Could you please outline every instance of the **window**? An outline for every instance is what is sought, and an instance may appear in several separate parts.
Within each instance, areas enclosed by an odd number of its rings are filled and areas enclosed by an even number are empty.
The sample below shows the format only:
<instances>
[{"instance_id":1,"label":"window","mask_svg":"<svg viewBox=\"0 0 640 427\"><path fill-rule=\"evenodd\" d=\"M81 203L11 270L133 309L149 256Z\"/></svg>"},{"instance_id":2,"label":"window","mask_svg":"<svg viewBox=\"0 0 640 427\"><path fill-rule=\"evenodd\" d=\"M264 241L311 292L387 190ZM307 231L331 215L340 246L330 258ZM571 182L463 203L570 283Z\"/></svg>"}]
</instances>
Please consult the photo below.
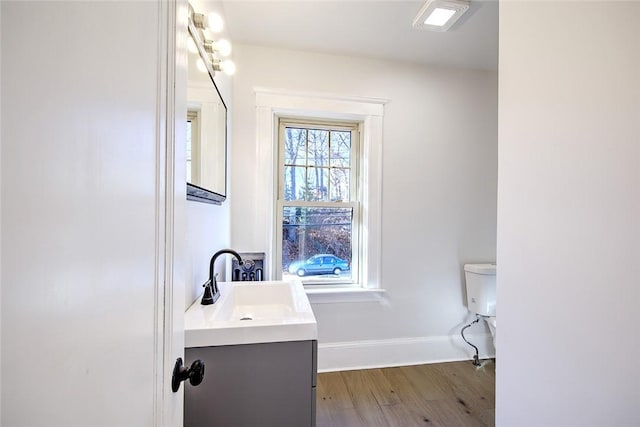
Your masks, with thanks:
<instances>
[{"instance_id":1,"label":"window","mask_svg":"<svg viewBox=\"0 0 640 427\"><path fill-rule=\"evenodd\" d=\"M359 238L360 234L359 163L359 123L333 122L280 118L278 137L278 185L276 222L278 266L283 278L299 276L306 285L358 284L361 254Z\"/></svg>"},{"instance_id":2,"label":"window","mask_svg":"<svg viewBox=\"0 0 640 427\"><path fill-rule=\"evenodd\" d=\"M357 144L357 164L350 167L356 179L350 180L350 189L357 188L349 196L357 198L348 202L356 206L358 219L357 230L352 231L352 253L360 256L352 258L350 281L345 282L328 274L319 275L320 282L307 287L307 293L312 303L370 301L377 300L384 292L380 280L381 251L382 149L384 105L387 101L383 99L255 88L256 102L256 150L260 161L253 167L258 191L251 195L254 208L251 225L255 247L266 247L268 261L265 267L266 277L276 280L283 277L282 261L283 223L284 207L297 208L307 200L285 200L280 197L280 184L284 185L284 154L280 149L279 133L281 121L289 120L296 129L316 129L317 122L309 123L308 117L321 118L327 124L348 127L346 121L356 124L359 135L354 140ZM337 226L337 216L329 219ZM301 276L309 283L310 276ZM342 204L343 209L352 209ZM339 207L334 205L326 208Z\"/></svg>"}]
</instances>

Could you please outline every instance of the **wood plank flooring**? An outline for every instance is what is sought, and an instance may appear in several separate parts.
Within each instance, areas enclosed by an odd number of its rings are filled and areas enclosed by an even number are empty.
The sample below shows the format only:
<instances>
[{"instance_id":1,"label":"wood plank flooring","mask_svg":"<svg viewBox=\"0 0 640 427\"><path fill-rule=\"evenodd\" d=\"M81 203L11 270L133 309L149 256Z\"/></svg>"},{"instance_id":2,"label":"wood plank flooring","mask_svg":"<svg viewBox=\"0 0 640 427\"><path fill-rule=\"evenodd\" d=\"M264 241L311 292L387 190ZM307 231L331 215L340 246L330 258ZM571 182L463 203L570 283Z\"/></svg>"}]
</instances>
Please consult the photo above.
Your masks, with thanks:
<instances>
[{"instance_id":1,"label":"wood plank flooring","mask_svg":"<svg viewBox=\"0 0 640 427\"><path fill-rule=\"evenodd\" d=\"M378 369L324 373L318 374L317 395L317 427L476 427L493 427L495 415L495 364L493 360L488 360L478 369L469 361Z\"/></svg>"}]
</instances>

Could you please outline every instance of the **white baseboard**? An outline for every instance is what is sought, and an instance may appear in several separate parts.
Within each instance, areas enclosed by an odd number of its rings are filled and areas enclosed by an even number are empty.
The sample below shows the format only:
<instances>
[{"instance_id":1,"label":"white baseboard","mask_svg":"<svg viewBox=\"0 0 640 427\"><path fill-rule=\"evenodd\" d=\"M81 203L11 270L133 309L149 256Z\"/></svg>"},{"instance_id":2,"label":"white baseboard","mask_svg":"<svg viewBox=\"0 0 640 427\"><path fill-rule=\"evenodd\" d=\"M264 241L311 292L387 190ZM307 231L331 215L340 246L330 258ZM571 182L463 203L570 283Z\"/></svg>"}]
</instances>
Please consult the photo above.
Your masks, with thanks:
<instances>
[{"instance_id":1,"label":"white baseboard","mask_svg":"<svg viewBox=\"0 0 640 427\"><path fill-rule=\"evenodd\" d=\"M425 364L465 360L472 360L475 353L472 347L465 343L459 335L457 336L445 336L406 338L329 343L318 343L318 372L325 372ZM496 357L491 334L466 335L469 341L478 347L480 359Z\"/></svg>"}]
</instances>

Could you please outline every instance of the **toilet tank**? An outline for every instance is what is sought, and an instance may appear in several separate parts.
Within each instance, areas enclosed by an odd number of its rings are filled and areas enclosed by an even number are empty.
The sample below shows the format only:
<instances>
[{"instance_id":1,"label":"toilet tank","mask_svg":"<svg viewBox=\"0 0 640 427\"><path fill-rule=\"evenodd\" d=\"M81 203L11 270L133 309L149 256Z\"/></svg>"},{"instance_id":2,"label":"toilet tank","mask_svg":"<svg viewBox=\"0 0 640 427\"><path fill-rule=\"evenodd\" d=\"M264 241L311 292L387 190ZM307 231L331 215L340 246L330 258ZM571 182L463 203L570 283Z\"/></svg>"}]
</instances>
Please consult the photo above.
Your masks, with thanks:
<instances>
[{"instance_id":1,"label":"toilet tank","mask_svg":"<svg viewBox=\"0 0 640 427\"><path fill-rule=\"evenodd\" d=\"M464 264L467 298L467 306L469 311L484 316L496 316L496 264Z\"/></svg>"}]
</instances>

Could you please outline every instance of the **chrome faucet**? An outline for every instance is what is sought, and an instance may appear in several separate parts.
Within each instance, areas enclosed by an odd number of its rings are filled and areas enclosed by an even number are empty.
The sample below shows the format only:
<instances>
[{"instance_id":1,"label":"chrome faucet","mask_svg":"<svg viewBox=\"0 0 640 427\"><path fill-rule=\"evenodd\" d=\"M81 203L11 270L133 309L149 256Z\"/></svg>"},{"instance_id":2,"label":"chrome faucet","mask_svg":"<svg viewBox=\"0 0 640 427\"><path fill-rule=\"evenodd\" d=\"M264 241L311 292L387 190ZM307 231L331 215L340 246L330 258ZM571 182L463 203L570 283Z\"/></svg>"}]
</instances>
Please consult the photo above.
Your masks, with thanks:
<instances>
[{"instance_id":1,"label":"chrome faucet","mask_svg":"<svg viewBox=\"0 0 640 427\"><path fill-rule=\"evenodd\" d=\"M217 301L220 296L216 278L214 274L214 270L215 262L219 256L226 253L234 256L238 261L239 265L242 265L243 263L241 256L235 251L231 249L223 249L216 252L212 257L210 262L209 277L209 281L204 285L205 291L201 301L201 305L208 305L213 304Z\"/></svg>"}]
</instances>

